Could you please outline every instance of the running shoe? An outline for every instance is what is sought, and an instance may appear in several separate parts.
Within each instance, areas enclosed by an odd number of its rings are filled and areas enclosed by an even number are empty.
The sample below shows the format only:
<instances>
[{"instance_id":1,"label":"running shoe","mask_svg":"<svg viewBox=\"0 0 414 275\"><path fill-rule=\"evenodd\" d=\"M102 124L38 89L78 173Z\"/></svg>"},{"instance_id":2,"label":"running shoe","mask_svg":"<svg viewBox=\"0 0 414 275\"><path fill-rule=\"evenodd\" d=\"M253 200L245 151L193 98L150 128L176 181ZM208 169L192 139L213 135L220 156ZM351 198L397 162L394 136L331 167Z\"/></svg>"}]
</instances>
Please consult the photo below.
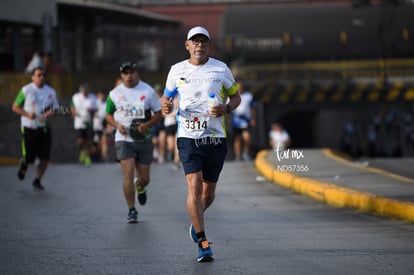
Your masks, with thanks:
<instances>
[{"instance_id":1,"label":"running shoe","mask_svg":"<svg viewBox=\"0 0 414 275\"><path fill-rule=\"evenodd\" d=\"M34 189L38 191L43 191L45 189L43 185L41 183L39 179L35 179L33 182L33 184L32 184Z\"/></svg>"},{"instance_id":2,"label":"running shoe","mask_svg":"<svg viewBox=\"0 0 414 275\"><path fill-rule=\"evenodd\" d=\"M85 156L84 161L83 163L87 166L90 166L92 162L90 157L89 156Z\"/></svg>"},{"instance_id":3,"label":"running shoe","mask_svg":"<svg viewBox=\"0 0 414 275\"><path fill-rule=\"evenodd\" d=\"M27 165L23 160L20 165L20 167L18 171L18 179L20 180L24 180L27 170Z\"/></svg>"},{"instance_id":4,"label":"running shoe","mask_svg":"<svg viewBox=\"0 0 414 275\"><path fill-rule=\"evenodd\" d=\"M251 158L249 154L245 152L245 153L242 154L242 160L245 161L251 161Z\"/></svg>"},{"instance_id":5,"label":"running shoe","mask_svg":"<svg viewBox=\"0 0 414 275\"><path fill-rule=\"evenodd\" d=\"M193 225L191 224L189 229L189 233L191 240L193 240L196 244L198 241L198 239Z\"/></svg>"},{"instance_id":6,"label":"running shoe","mask_svg":"<svg viewBox=\"0 0 414 275\"><path fill-rule=\"evenodd\" d=\"M174 164L172 166L173 170L180 170L181 169L181 165L180 162L174 162Z\"/></svg>"},{"instance_id":7,"label":"running shoe","mask_svg":"<svg viewBox=\"0 0 414 275\"><path fill-rule=\"evenodd\" d=\"M138 221L138 212L135 208L131 208L128 213L127 222L128 223L137 223Z\"/></svg>"},{"instance_id":8,"label":"running shoe","mask_svg":"<svg viewBox=\"0 0 414 275\"><path fill-rule=\"evenodd\" d=\"M210 247L210 243L205 239L203 239L198 242L198 250L199 252L197 260L199 262L210 262L214 260L212 251Z\"/></svg>"},{"instance_id":9,"label":"running shoe","mask_svg":"<svg viewBox=\"0 0 414 275\"><path fill-rule=\"evenodd\" d=\"M138 201L140 204L141 205L145 205L147 200L147 198L146 189L144 188L143 190L139 191L137 189L138 194L137 197Z\"/></svg>"},{"instance_id":10,"label":"running shoe","mask_svg":"<svg viewBox=\"0 0 414 275\"><path fill-rule=\"evenodd\" d=\"M79 157L79 161L80 163L84 163L85 161L86 155L85 151L82 150L80 153Z\"/></svg>"},{"instance_id":11,"label":"running shoe","mask_svg":"<svg viewBox=\"0 0 414 275\"><path fill-rule=\"evenodd\" d=\"M147 198L146 189L139 190L139 187L138 180L135 176L134 180L134 184L137 192L137 199L140 204L141 205L145 205L147 200Z\"/></svg>"}]
</instances>

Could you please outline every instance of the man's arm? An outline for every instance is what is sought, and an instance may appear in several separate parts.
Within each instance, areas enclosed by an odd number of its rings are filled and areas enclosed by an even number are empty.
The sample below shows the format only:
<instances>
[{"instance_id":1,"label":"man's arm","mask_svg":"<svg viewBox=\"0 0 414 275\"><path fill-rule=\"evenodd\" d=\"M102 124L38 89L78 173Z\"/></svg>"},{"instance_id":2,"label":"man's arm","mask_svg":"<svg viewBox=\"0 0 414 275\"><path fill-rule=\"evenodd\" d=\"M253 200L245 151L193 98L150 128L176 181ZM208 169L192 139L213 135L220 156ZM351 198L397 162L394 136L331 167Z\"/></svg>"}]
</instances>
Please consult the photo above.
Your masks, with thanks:
<instances>
[{"instance_id":1,"label":"man's arm","mask_svg":"<svg viewBox=\"0 0 414 275\"><path fill-rule=\"evenodd\" d=\"M239 93L237 92L229 96L229 102L226 104L220 104L216 106L212 107L211 111L210 112L211 115L216 117L220 117L226 114L231 113L234 109L238 107L241 101L241 98Z\"/></svg>"},{"instance_id":2,"label":"man's arm","mask_svg":"<svg viewBox=\"0 0 414 275\"><path fill-rule=\"evenodd\" d=\"M230 103L226 104L230 106L225 108L227 112L227 108L229 108L229 110L230 112L237 108L241 102L241 98L239 92L237 92L234 94L229 96L229 102Z\"/></svg>"},{"instance_id":3,"label":"man's arm","mask_svg":"<svg viewBox=\"0 0 414 275\"><path fill-rule=\"evenodd\" d=\"M154 125L160 120L162 116L162 112L160 111L156 112L155 112L151 119L145 122L140 124L138 127L138 131L142 133L146 131L149 128Z\"/></svg>"},{"instance_id":4,"label":"man's arm","mask_svg":"<svg viewBox=\"0 0 414 275\"><path fill-rule=\"evenodd\" d=\"M30 113L25 111L22 107L25 101L25 96L22 90L21 90L17 96L12 106L12 111L18 115L28 117L29 119L33 119L35 118L35 114L34 112Z\"/></svg>"},{"instance_id":5,"label":"man's arm","mask_svg":"<svg viewBox=\"0 0 414 275\"><path fill-rule=\"evenodd\" d=\"M128 135L126 127L116 122L113 116L114 113L116 109L115 105L111 99L111 97L108 97L107 102L106 109L106 113L105 117L107 121L107 123L117 129L122 135Z\"/></svg>"},{"instance_id":6,"label":"man's arm","mask_svg":"<svg viewBox=\"0 0 414 275\"><path fill-rule=\"evenodd\" d=\"M174 106L173 104L174 98L172 97L168 97L164 94L161 99L161 101L162 115L166 115L170 114L173 110Z\"/></svg>"}]
</instances>

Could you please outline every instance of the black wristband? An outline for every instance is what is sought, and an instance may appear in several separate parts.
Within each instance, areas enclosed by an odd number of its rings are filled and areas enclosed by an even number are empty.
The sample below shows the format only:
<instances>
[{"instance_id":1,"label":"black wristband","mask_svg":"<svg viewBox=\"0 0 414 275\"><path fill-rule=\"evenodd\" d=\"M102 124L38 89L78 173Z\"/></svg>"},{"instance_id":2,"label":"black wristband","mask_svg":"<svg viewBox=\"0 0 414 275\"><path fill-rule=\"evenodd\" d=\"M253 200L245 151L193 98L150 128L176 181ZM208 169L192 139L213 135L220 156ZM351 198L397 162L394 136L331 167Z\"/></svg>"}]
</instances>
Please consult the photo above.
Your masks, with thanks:
<instances>
[{"instance_id":1,"label":"black wristband","mask_svg":"<svg viewBox=\"0 0 414 275\"><path fill-rule=\"evenodd\" d=\"M228 114L232 112L233 109L232 108L229 103L228 105L227 103L226 108L227 106L227 112Z\"/></svg>"}]
</instances>

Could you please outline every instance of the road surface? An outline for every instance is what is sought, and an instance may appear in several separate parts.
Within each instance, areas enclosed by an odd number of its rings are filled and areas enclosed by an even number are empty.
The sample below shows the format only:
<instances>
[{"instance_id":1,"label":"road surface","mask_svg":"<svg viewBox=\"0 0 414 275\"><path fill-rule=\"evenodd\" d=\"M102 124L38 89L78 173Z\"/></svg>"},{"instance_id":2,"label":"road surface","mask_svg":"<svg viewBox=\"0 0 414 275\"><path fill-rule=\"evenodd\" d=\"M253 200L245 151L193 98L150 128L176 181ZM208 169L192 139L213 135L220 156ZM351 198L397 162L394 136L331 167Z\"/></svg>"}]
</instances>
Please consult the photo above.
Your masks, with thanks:
<instances>
[{"instance_id":1,"label":"road surface","mask_svg":"<svg viewBox=\"0 0 414 275\"><path fill-rule=\"evenodd\" d=\"M216 260L211 263L200 263L196 262L197 248L188 236L189 220L185 207L186 185L183 173L174 169L168 164L152 166L147 206L138 206L140 223L136 224L126 224L127 209L121 186L121 170L118 163L98 164L87 167L77 164L50 164L42 182L47 190L40 193L32 190L31 183L34 174L33 167L29 168L27 178L23 181L17 181L17 166L0 166L0 274L198 274L392 274L414 274L414 225L360 213L351 210L334 208L266 181L256 170L252 162L226 162L217 191L215 203L206 211L206 230Z\"/></svg>"}]
</instances>

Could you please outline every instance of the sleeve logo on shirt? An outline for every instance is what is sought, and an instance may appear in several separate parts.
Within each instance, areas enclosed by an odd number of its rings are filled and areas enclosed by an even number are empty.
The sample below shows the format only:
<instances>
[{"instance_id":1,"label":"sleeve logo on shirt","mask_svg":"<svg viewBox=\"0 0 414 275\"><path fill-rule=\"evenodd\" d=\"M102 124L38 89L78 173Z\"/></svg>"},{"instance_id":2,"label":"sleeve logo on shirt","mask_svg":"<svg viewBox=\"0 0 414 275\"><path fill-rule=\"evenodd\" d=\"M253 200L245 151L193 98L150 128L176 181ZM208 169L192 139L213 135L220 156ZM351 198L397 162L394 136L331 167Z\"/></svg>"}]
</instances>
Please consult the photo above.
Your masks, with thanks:
<instances>
[{"instance_id":1,"label":"sleeve logo on shirt","mask_svg":"<svg viewBox=\"0 0 414 275\"><path fill-rule=\"evenodd\" d=\"M141 101L144 101L146 97L145 95L142 95L140 98Z\"/></svg>"}]
</instances>

